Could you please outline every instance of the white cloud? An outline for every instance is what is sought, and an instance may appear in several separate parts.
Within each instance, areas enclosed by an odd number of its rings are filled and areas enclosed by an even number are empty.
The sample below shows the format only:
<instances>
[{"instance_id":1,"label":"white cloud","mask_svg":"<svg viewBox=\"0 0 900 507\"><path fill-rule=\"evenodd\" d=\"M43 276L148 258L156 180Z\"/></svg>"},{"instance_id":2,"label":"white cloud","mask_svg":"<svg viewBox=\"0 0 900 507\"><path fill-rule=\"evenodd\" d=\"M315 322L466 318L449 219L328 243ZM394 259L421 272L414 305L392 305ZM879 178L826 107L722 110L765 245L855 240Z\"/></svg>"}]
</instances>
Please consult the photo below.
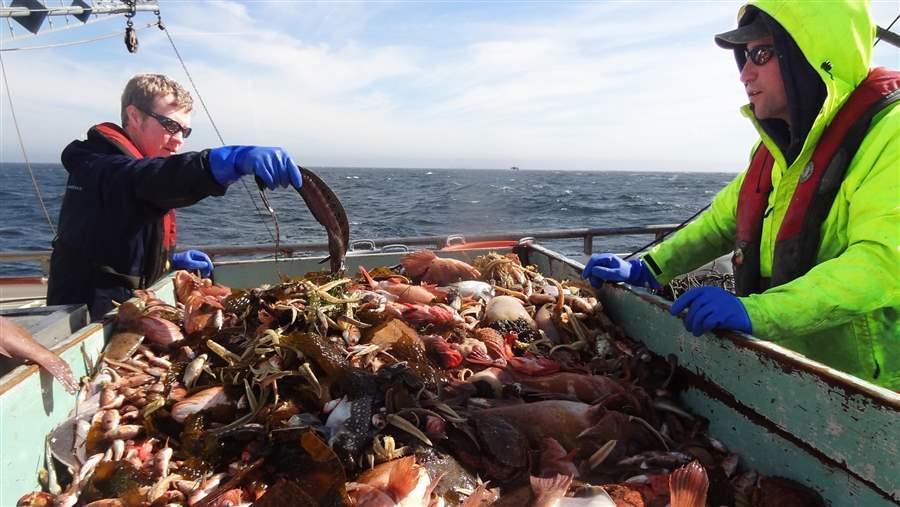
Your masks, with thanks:
<instances>
[{"instance_id":1,"label":"white cloud","mask_svg":"<svg viewBox=\"0 0 900 507\"><path fill-rule=\"evenodd\" d=\"M433 4L325 2L211 2L164 2L163 16L226 142L283 145L306 165L457 167L520 167L558 169L623 169L738 170L745 162L755 132L736 110L744 100L732 57L712 44L712 34L734 25L738 2L670 2ZM32 160L57 161L60 149L94 122L117 119L120 88L136 72L164 72L189 85L163 33L144 30L138 55L127 55L118 39L56 52L3 53ZM194 118L195 134L186 148L198 149L219 144L198 103ZM4 99L0 140L3 160L21 160ZM121 28L120 21L83 29L93 35ZM50 41L90 37L74 30L51 36ZM880 23L890 8L876 1L875 16Z\"/></svg>"}]
</instances>

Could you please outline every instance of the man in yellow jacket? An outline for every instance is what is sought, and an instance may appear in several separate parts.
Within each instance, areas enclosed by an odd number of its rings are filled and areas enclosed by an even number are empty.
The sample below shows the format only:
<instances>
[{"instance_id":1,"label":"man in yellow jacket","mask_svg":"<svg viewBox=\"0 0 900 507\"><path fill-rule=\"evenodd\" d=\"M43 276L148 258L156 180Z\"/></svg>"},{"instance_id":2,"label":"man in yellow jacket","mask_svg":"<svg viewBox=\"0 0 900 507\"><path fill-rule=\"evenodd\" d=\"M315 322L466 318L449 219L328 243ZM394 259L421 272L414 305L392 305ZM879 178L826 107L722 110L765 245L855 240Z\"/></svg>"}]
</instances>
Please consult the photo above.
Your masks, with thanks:
<instances>
[{"instance_id":1,"label":"man in yellow jacket","mask_svg":"<svg viewBox=\"0 0 900 507\"><path fill-rule=\"evenodd\" d=\"M886 69L869 69L876 30L867 2L850 0L823 2L759 0L740 8L738 29L716 35L716 44L734 51L749 103L741 109L761 135L752 152L750 166L715 197L708 211L640 259L627 262L611 254L593 255L583 273L597 286L604 281L619 281L654 288L731 250L738 295L711 286L690 290L672 304L673 315L687 309L684 326L696 335L714 329L731 329L746 332L782 345L828 365L890 389L900 390L900 107L900 72Z\"/></svg>"}]
</instances>

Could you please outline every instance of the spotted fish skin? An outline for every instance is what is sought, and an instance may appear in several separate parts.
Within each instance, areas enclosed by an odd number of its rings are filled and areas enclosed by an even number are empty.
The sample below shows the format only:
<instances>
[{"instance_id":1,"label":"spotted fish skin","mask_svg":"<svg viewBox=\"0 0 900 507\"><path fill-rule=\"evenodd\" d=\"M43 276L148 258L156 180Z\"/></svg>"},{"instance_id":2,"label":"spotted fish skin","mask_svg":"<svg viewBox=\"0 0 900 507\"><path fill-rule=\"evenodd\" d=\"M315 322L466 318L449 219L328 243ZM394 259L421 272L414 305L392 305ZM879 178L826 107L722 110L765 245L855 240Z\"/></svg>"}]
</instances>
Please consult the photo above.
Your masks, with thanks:
<instances>
[{"instance_id":1,"label":"spotted fish skin","mask_svg":"<svg viewBox=\"0 0 900 507\"><path fill-rule=\"evenodd\" d=\"M316 220L325 227L328 236L330 263L331 272L336 273L342 271L344 259L349 246L349 223L344 209L340 201L334 193L320 177L306 168L301 168L303 183L298 192L305 202L308 208Z\"/></svg>"},{"instance_id":2,"label":"spotted fish skin","mask_svg":"<svg viewBox=\"0 0 900 507\"><path fill-rule=\"evenodd\" d=\"M356 464L356 459L373 436L371 424L374 404L377 392L375 376L363 370L356 368L351 368L338 382L340 388L347 397L350 404L350 416L344 423L343 427L335 437L331 445L345 463Z\"/></svg>"}]
</instances>

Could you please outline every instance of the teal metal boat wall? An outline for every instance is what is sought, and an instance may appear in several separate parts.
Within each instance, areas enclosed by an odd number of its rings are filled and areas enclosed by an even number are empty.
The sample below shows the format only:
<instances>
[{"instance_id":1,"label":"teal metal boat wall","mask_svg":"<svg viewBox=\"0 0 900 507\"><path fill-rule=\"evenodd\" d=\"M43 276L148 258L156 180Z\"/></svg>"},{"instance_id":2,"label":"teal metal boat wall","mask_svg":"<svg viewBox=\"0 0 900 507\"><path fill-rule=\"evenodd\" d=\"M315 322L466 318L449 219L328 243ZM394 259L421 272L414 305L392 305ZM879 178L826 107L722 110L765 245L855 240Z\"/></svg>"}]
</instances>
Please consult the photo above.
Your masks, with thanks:
<instances>
[{"instance_id":1,"label":"teal metal boat wall","mask_svg":"<svg viewBox=\"0 0 900 507\"><path fill-rule=\"evenodd\" d=\"M46 435L58 424L66 419L74 404L74 399L50 374L34 365L22 365L4 376L0 385L0 506L14 506L21 495L36 488L37 473L44 465L44 452ZM93 324L82 328L52 349L71 366L76 379L86 375L84 355L97 359L104 344L105 331L101 324Z\"/></svg>"},{"instance_id":2,"label":"teal metal boat wall","mask_svg":"<svg viewBox=\"0 0 900 507\"><path fill-rule=\"evenodd\" d=\"M69 394L50 374L34 365L22 365L0 379L0 506L14 506L22 495L40 489L37 479L39 471L45 467L45 443L47 436L55 427L68 418L75 406L76 397ZM94 323L81 328L50 348L69 364L76 379L80 379L89 374L87 364L96 364L108 337L113 333L113 326ZM174 303L174 287L171 278L163 279L153 287L159 297L169 303Z\"/></svg>"},{"instance_id":3,"label":"teal metal boat wall","mask_svg":"<svg viewBox=\"0 0 900 507\"><path fill-rule=\"evenodd\" d=\"M900 395L871 385L811 361L775 345L738 334L707 334L698 338L686 333L680 320L668 314L668 302L647 293L622 286L606 286L599 292L606 312L632 336L660 356L675 355L680 363L678 377L686 386L681 400L693 413L708 419L711 434L741 456L744 464L765 474L792 478L818 491L832 505L890 505L900 502ZM65 418L75 401L57 385L52 386L52 409L48 411L40 389L50 387L49 379L32 367L32 374L12 387L0 387L0 448L3 456L0 477L0 505L13 505L22 494L37 488L36 475L43 462L44 435ZM223 262L217 264L215 281L237 289L278 282L281 276L299 276L309 271L325 269L319 258ZM537 265L541 272L556 278L578 278L582 265L536 244L518 247L523 261ZM94 357L111 329L92 325L74 334L62 356L74 366L81 363L81 343ZM355 274L360 264L368 268L399 263L400 254L374 253L347 257L348 274ZM160 297L171 300L173 293L171 278L154 287ZM482 252L460 251L439 254L469 261Z\"/></svg>"},{"instance_id":4,"label":"teal metal boat wall","mask_svg":"<svg viewBox=\"0 0 900 507\"><path fill-rule=\"evenodd\" d=\"M681 400L692 412L708 419L710 433L740 455L744 464L766 474L791 478L815 489L833 506L874 506L900 504L900 394L875 386L812 361L779 346L737 333L705 334L697 338L685 330L680 319L670 316L668 301L640 290L606 284L600 294L605 312L631 336L660 356L676 355L680 366L678 375L687 385ZM562 279L580 276L583 265L535 245L522 251L523 260L534 264L546 275Z\"/></svg>"}]
</instances>

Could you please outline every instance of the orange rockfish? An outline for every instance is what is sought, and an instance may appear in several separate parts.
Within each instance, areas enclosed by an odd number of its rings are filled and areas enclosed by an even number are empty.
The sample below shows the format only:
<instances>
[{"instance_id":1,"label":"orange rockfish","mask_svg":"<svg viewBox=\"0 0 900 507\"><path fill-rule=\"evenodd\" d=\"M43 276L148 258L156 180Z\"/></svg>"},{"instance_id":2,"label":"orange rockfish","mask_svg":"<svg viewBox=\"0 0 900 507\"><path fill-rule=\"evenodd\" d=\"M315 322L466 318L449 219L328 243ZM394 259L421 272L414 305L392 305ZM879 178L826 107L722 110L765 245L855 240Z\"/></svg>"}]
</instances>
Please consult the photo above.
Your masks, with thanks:
<instances>
[{"instance_id":1,"label":"orange rockfish","mask_svg":"<svg viewBox=\"0 0 900 507\"><path fill-rule=\"evenodd\" d=\"M351 504L357 507L414 507L427 506L434 486L425 468L420 465L416 464L414 455L383 463L362 473L355 481L347 483L346 490L351 500Z\"/></svg>"}]
</instances>

